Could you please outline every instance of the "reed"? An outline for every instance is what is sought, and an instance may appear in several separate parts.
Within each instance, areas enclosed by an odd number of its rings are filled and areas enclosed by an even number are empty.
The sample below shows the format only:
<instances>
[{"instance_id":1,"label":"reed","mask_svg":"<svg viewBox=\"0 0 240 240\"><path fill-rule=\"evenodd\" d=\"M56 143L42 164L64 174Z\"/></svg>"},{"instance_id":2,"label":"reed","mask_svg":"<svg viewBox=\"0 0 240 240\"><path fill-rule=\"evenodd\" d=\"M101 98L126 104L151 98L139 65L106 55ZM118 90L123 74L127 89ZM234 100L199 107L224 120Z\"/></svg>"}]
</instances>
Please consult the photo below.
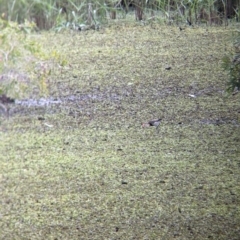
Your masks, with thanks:
<instances>
[{"instance_id":1,"label":"reed","mask_svg":"<svg viewBox=\"0 0 240 240\"><path fill-rule=\"evenodd\" d=\"M193 24L202 24L202 23L210 25L215 24L228 24L228 18L232 18L235 22L239 20L239 0L229 0L226 4L226 1L206 0L202 1L198 0L143 0L82 0L68 0L64 1L58 0L44 0L40 1L36 0L24 0L20 1L12 0L1 0L1 17L6 20L22 23L26 20L35 22L39 29L45 29L70 27L73 28L82 25L95 25L105 24L114 19L118 19L127 18L127 15L136 16L128 19L133 20L142 21L159 19L169 24L182 24L187 22Z\"/></svg>"}]
</instances>

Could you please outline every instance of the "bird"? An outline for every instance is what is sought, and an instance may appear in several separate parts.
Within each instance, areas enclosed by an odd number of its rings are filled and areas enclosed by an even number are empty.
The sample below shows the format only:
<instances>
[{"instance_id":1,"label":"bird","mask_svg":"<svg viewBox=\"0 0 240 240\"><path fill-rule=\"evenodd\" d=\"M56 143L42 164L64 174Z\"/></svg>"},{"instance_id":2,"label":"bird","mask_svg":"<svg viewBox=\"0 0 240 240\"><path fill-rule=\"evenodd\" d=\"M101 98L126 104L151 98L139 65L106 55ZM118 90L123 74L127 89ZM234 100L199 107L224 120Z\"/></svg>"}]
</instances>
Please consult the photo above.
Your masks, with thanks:
<instances>
[{"instance_id":1,"label":"bird","mask_svg":"<svg viewBox=\"0 0 240 240\"><path fill-rule=\"evenodd\" d=\"M143 128L151 126L155 126L156 128L156 130L159 126L162 120L160 117L159 119L157 119L151 120L146 123L143 123L142 126Z\"/></svg>"},{"instance_id":2,"label":"bird","mask_svg":"<svg viewBox=\"0 0 240 240\"><path fill-rule=\"evenodd\" d=\"M191 22L187 17L187 20L186 21L189 26L193 25L192 24Z\"/></svg>"},{"instance_id":3,"label":"bird","mask_svg":"<svg viewBox=\"0 0 240 240\"><path fill-rule=\"evenodd\" d=\"M2 109L5 113L8 119L9 115L10 108L9 104L14 104L15 102L15 100L9 97L4 94L0 95L0 109Z\"/></svg>"},{"instance_id":4,"label":"bird","mask_svg":"<svg viewBox=\"0 0 240 240\"><path fill-rule=\"evenodd\" d=\"M0 102L3 104L14 103L15 101L15 100L11 98L6 96L7 95L4 94L0 95Z\"/></svg>"}]
</instances>

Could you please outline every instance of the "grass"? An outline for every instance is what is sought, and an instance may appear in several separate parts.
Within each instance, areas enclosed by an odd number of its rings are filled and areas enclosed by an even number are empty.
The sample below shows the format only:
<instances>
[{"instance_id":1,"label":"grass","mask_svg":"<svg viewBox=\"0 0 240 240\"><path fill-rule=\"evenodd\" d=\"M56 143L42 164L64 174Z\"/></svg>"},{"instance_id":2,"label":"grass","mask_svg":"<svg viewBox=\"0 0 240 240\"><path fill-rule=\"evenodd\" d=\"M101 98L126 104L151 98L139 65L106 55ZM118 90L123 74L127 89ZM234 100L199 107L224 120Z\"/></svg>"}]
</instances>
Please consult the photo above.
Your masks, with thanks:
<instances>
[{"instance_id":1,"label":"grass","mask_svg":"<svg viewBox=\"0 0 240 240\"><path fill-rule=\"evenodd\" d=\"M0 152L0 180L1 184L0 235L2 239L238 239L240 232L239 197L240 193L239 182L239 94L225 98L224 92L227 75L220 67L222 57L231 47L228 40L232 30L220 27L212 28L186 28L183 32L175 27L166 27L157 25L119 24L99 31L75 32L68 32L61 34L48 33L32 36L45 44L46 48L60 49L68 60L69 65L61 69L56 69L49 84L51 96L60 99L62 103L43 107L30 107L16 106L9 121L1 117ZM141 129L141 123L161 116L163 120L158 132L153 128ZM197 98L192 98L187 94L194 94ZM44 120L37 119L44 116ZM168 65L171 69L165 70Z\"/></svg>"}]
</instances>

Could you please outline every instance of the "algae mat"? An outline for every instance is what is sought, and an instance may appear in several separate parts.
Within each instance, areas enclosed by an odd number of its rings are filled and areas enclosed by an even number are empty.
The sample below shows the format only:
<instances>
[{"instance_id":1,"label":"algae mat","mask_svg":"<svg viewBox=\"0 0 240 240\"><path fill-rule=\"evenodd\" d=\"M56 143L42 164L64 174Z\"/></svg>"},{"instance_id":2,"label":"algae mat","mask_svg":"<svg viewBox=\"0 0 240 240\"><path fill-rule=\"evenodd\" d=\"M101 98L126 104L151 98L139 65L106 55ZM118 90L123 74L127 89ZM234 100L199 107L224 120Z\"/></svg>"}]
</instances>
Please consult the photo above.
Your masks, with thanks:
<instances>
[{"instance_id":1,"label":"algae mat","mask_svg":"<svg viewBox=\"0 0 240 240\"><path fill-rule=\"evenodd\" d=\"M240 233L240 195L239 106L240 94L225 96L224 92L227 75L221 68L221 59L231 49L230 38L234 29L228 28L186 28L183 32L176 27L167 27L153 24L145 26L121 24L108 27L97 31L55 33L47 33L33 36L50 49L56 49L64 54L68 64L61 68L56 68L49 82L50 96L51 100L49 104L35 105L18 104L12 111L11 116L8 120L1 116L0 155L0 239L185 239L239 239ZM158 132L154 127L141 129L141 123L159 117L164 118Z\"/></svg>"}]
</instances>

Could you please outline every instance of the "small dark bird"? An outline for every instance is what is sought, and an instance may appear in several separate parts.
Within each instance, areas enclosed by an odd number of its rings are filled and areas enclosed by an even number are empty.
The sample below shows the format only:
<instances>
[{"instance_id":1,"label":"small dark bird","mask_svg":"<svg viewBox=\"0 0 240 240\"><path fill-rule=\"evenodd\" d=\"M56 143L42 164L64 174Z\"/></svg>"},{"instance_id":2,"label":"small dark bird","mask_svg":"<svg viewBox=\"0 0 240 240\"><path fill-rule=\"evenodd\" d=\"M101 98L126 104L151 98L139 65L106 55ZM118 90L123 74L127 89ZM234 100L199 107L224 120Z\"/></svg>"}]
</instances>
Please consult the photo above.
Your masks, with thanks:
<instances>
[{"instance_id":1,"label":"small dark bird","mask_svg":"<svg viewBox=\"0 0 240 240\"><path fill-rule=\"evenodd\" d=\"M187 22L190 27L192 25L191 21L187 18Z\"/></svg>"},{"instance_id":2,"label":"small dark bird","mask_svg":"<svg viewBox=\"0 0 240 240\"><path fill-rule=\"evenodd\" d=\"M143 127L155 126L156 128L156 130L159 126L162 120L163 119L156 119L154 120L150 120L149 122L145 123L142 124L142 128Z\"/></svg>"},{"instance_id":3,"label":"small dark bird","mask_svg":"<svg viewBox=\"0 0 240 240\"><path fill-rule=\"evenodd\" d=\"M3 104L14 103L15 101L15 100L11 98L6 96L5 94L1 95L0 96L0 102Z\"/></svg>"},{"instance_id":4,"label":"small dark bird","mask_svg":"<svg viewBox=\"0 0 240 240\"><path fill-rule=\"evenodd\" d=\"M7 117L8 118L9 118L10 104L16 103L15 102L15 100L9 97L8 98L5 94L1 94L3 95L0 95L0 109L2 109L5 113Z\"/></svg>"}]
</instances>

